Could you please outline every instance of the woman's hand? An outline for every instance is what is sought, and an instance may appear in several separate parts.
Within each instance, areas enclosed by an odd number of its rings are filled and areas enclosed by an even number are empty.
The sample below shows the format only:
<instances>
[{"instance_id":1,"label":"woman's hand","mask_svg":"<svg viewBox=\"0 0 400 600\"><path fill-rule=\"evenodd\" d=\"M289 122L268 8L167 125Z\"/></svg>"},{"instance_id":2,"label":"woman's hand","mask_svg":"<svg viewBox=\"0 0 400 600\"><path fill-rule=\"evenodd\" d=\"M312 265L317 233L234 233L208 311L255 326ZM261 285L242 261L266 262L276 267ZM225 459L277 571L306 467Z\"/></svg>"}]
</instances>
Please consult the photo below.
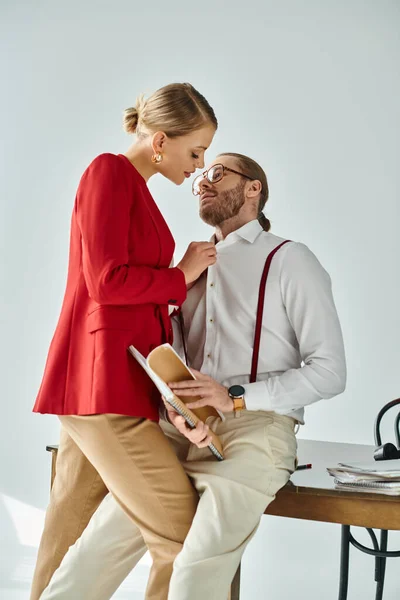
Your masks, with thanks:
<instances>
[{"instance_id":1,"label":"woman's hand","mask_svg":"<svg viewBox=\"0 0 400 600\"><path fill-rule=\"evenodd\" d=\"M179 397L200 396L200 400L188 403L186 407L193 409L207 406L211 406L223 412L232 412L234 408L233 399L229 396L228 389L209 376L201 373L193 369L191 369L197 380L186 381L171 383L167 383L171 390Z\"/></svg>"},{"instance_id":2,"label":"woman's hand","mask_svg":"<svg viewBox=\"0 0 400 600\"><path fill-rule=\"evenodd\" d=\"M192 242L189 246L181 261L176 266L184 273L186 284L187 286L196 281L199 277L210 265L215 264L217 255L215 244L210 242Z\"/></svg>"}]
</instances>

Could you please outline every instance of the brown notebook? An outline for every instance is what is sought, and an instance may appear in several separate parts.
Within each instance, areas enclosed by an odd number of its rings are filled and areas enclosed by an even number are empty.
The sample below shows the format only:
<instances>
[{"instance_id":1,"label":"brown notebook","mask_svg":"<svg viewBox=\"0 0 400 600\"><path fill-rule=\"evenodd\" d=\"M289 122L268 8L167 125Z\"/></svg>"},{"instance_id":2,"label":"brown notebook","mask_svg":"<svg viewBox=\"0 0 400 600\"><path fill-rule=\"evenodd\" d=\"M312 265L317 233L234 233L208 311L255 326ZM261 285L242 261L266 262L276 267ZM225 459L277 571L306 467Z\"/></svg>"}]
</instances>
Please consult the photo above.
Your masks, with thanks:
<instances>
[{"instance_id":1,"label":"brown notebook","mask_svg":"<svg viewBox=\"0 0 400 600\"><path fill-rule=\"evenodd\" d=\"M134 346L129 346L129 351L144 369L155 384L165 399L180 415L184 417L187 423L191 428L195 428L199 420L205 422L209 416L221 417L216 409L208 406L195 409L191 409L187 408L186 404L199 399L199 396L180 398L168 387L167 382L176 382L195 379L194 376L170 344L164 344L152 350L146 359ZM224 460L223 447L218 437L210 428L210 434L212 441L208 447L218 460Z\"/></svg>"}]
</instances>

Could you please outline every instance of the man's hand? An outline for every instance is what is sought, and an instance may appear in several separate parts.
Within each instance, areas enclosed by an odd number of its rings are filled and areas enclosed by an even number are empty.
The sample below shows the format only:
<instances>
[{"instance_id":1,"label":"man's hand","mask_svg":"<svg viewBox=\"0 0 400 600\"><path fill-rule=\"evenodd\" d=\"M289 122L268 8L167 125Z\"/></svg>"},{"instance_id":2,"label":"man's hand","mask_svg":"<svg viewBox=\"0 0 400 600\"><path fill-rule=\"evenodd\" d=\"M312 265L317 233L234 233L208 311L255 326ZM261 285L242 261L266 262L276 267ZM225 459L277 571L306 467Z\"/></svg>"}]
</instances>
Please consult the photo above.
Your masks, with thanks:
<instances>
[{"instance_id":1,"label":"man's hand","mask_svg":"<svg viewBox=\"0 0 400 600\"><path fill-rule=\"evenodd\" d=\"M188 408L193 409L207 406L211 406L223 412L232 412L234 407L233 402L228 393L228 389L209 376L201 373L193 369L191 369L197 380L186 381L171 383L167 383L171 390L179 397L199 396L202 399L187 404Z\"/></svg>"},{"instance_id":2,"label":"man's hand","mask_svg":"<svg viewBox=\"0 0 400 600\"><path fill-rule=\"evenodd\" d=\"M191 429L187 424L184 418L180 415L167 403L163 396L163 400L167 411L168 418L178 431L199 448L207 447L212 442L212 438L209 434L209 426L201 421L198 422L195 429Z\"/></svg>"}]
</instances>

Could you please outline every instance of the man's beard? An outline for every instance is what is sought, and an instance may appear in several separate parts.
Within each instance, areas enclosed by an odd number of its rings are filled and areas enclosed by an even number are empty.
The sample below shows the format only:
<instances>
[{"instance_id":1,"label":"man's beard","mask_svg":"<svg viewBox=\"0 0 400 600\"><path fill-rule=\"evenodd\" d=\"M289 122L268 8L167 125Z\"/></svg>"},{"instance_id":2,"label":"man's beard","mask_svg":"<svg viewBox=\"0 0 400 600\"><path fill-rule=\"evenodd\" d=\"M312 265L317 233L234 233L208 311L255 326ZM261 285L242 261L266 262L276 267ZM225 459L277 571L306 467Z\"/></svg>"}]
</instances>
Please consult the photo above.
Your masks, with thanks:
<instances>
[{"instance_id":1,"label":"man's beard","mask_svg":"<svg viewBox=\"0 0 400 600\"><path fill-rule=\"evenodd\" d=\"M200 218L206 223L212 226L219 226L225 221L238 215L239 212L245 201L244 193L245 182L241 181L236 187L231 190L222 192L203 207L200 205Z\"/></svg>"}]
</instances>

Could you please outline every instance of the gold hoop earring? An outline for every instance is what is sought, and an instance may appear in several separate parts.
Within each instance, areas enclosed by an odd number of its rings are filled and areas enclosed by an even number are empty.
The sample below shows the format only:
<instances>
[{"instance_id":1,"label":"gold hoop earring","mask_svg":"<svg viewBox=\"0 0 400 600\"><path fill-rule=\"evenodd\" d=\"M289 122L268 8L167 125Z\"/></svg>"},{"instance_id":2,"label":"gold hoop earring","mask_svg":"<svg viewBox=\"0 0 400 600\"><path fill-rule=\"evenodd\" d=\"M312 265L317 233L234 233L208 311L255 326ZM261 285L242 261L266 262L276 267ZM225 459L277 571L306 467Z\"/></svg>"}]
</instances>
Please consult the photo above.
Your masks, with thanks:
<instances>
[{"instance_id":1,"label":"gold hoop earring","mask_svg":"<svg viewBox=\"0 0 400 600\"><path fill-rule=\"evenodd\" d=\"M162 162L163 158L162 154L161 153L157 153L152 155L151 160L154 164L158 164Z\"/></svg>"}]
</instances>

